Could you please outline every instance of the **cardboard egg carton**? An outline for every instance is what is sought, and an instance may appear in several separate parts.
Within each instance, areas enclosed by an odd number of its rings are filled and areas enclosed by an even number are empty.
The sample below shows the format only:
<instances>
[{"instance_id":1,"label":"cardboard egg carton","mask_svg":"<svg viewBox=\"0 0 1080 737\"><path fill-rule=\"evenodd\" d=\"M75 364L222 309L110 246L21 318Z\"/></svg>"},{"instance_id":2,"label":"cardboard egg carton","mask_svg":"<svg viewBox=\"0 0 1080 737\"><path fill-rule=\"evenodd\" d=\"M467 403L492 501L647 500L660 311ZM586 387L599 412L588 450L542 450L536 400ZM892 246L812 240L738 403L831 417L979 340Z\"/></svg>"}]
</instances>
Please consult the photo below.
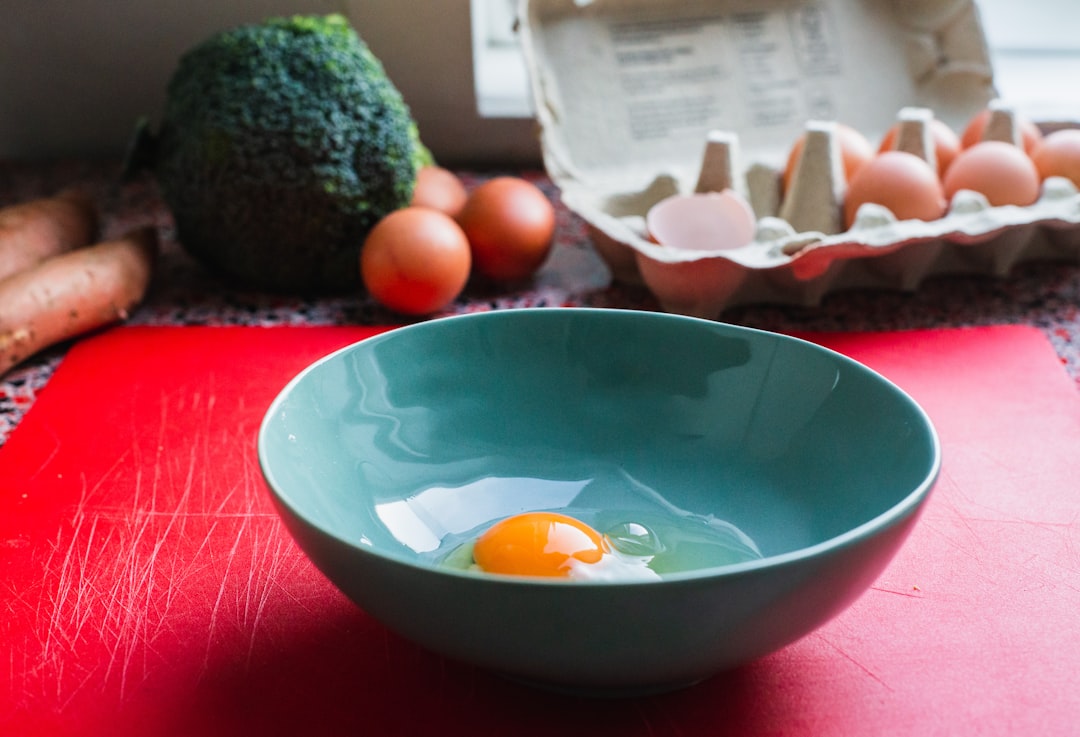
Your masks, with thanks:
<instances>
[{"instance_id":1,"label":"cardboard egg carton","mask_svg":"<svg viewBox=\"0 0 1080 737\"><path fill-rule=\"evenodd\" d=\"M519 10L520 32L537 112L545 164L566 205L584 220L597 250L618 281L645 283L665 310L714 318L733 305L766 302L815 305L830 291L848 288L916 289L928 275L957 272L1002 275L1023 259L1076 258L1080 250L1080 195L1068 180L1047 179L1040 200L1030 207L991 207L980 194L960 192L945 217L934 221L899 221L884 207L865 204L848 230L839 214L846 183L839 161L836 120L859 130L875 145L892 125L899 125L898 147L933 160L927 124L936 116L959 133L975 113L989 106L994 110L985 137L1018 141L1016 112L996 97L988 50L974 0L808 0L803 2L714 0L524 0ZM673 195L727 189L746 195L758 220L752 242L704 251L666 248L649 239L644 218L653 205ZM792 143L805 133L805 147L786 196L779 182Z\"/></svg>"}]
</instances>

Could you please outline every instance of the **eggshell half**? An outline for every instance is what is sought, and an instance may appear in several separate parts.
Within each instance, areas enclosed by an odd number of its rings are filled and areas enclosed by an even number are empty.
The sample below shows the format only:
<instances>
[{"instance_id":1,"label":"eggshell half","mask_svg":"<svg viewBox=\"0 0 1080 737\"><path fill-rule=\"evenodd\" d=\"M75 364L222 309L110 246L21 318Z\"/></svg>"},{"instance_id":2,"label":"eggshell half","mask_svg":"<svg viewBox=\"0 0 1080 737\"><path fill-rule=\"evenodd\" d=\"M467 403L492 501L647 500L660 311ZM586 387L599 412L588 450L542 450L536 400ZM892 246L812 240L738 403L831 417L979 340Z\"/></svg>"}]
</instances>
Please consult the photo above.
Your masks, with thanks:
<instances>
[{"instance_id":1,"label":"eggshell half","mask_svg":"<svg viewBox=\"0 0 1080 737\"><path fill-rule=\"evenodd\" d=\"M646 216L646 227L651 238L660 245L673 248L703 251L726 250L744 246L753 239L756 223L754 212L746 199L734 191L729 189L723 191L671 196L660 201L649 210Z\"/></svg>"}]
</instances>

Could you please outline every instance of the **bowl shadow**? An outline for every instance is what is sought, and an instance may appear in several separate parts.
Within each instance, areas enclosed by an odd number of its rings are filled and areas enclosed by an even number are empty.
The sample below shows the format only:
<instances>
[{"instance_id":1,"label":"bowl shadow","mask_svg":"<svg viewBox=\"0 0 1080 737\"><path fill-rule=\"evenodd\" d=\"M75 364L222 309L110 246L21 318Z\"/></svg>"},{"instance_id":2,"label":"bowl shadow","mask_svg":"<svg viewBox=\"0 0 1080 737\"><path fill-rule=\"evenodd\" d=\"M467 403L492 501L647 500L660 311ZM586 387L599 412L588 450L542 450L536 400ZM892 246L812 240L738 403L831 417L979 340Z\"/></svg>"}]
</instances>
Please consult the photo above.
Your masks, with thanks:
<instances>
[{"instance_id":1,"label":"bowl shadow","mask_svg":"<svg viewBox=\"0 0 1080 737\"><path fill-rule=\"evenodd\" d=\"M220 659L207 669L189 701L171 719L179 734L218 735L255 734L268 737L303 734L448 735L601 735L715 735L758 734L776 727L777 716L790 713L805 696L783 684L783 651L676 692L636 698L596 698L537 689L432 653L395 634L357 610L353 613L338 611L293 622L288 637L256 646L245 659Z\"/></svg>"}]
</instances>

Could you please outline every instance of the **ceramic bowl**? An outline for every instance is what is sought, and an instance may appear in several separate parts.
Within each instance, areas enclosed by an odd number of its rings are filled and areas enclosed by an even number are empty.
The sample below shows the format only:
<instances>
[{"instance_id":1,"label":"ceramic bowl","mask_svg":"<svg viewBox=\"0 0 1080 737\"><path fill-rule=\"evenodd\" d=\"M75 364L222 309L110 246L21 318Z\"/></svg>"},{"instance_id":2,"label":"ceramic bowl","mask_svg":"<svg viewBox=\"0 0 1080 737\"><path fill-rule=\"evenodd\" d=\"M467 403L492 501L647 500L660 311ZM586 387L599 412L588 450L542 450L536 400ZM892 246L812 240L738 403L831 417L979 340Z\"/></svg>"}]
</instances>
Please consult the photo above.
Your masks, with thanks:
<instances>
[{"instance_id":1,"label":"ceramic bowl","mask_svg":"<svg viewBox=\"0 0 1080 737\"><path fill-rule=\"evenodd\" d=\"M770 653L802 637L842 611L870 585L902 545L936 479L941 456L936 433L926 414L909 396L876 372L835 352L795 338L685 316L637 311L543 307L440 318L403 327L344 348L307 367L286 386L268 410L258 436L259 461L277 508L294 539L322 572L371 617L433 651L537 685L592 695L631 695L677 689ZM533 510L558 510L584 518L608 513L610 523L702 524L742 548L733 561L688 555L689 567L649 580L579 581L493 574L445 565L440 558L505 516Z\"/></svg>"}]
</instances>

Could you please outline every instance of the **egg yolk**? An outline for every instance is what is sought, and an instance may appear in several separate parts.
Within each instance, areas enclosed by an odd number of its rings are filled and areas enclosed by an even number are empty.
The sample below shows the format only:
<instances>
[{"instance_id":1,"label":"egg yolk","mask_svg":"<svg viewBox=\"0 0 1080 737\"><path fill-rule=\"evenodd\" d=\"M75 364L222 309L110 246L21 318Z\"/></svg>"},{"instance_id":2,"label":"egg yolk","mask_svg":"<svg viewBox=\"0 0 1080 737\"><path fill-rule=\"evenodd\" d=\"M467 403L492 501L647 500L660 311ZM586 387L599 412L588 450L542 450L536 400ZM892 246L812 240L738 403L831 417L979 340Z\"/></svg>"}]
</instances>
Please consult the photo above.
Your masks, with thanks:
<instances>
[{"instance_id":1,"label":"egg yolk","mask_svg":"<svg viewBox=\"0 0 1080 737\"><path fill-rule=\"evenodd\" d=\"M607 546L602 535L577 519L562 514L546 512L531 512L517 515L496 523L477 539L473 552L474 559L479 568L490 573L552 577L568 577L572 567L580 563L597 564L604 556Z\"/></svg>"}]
</instances>

